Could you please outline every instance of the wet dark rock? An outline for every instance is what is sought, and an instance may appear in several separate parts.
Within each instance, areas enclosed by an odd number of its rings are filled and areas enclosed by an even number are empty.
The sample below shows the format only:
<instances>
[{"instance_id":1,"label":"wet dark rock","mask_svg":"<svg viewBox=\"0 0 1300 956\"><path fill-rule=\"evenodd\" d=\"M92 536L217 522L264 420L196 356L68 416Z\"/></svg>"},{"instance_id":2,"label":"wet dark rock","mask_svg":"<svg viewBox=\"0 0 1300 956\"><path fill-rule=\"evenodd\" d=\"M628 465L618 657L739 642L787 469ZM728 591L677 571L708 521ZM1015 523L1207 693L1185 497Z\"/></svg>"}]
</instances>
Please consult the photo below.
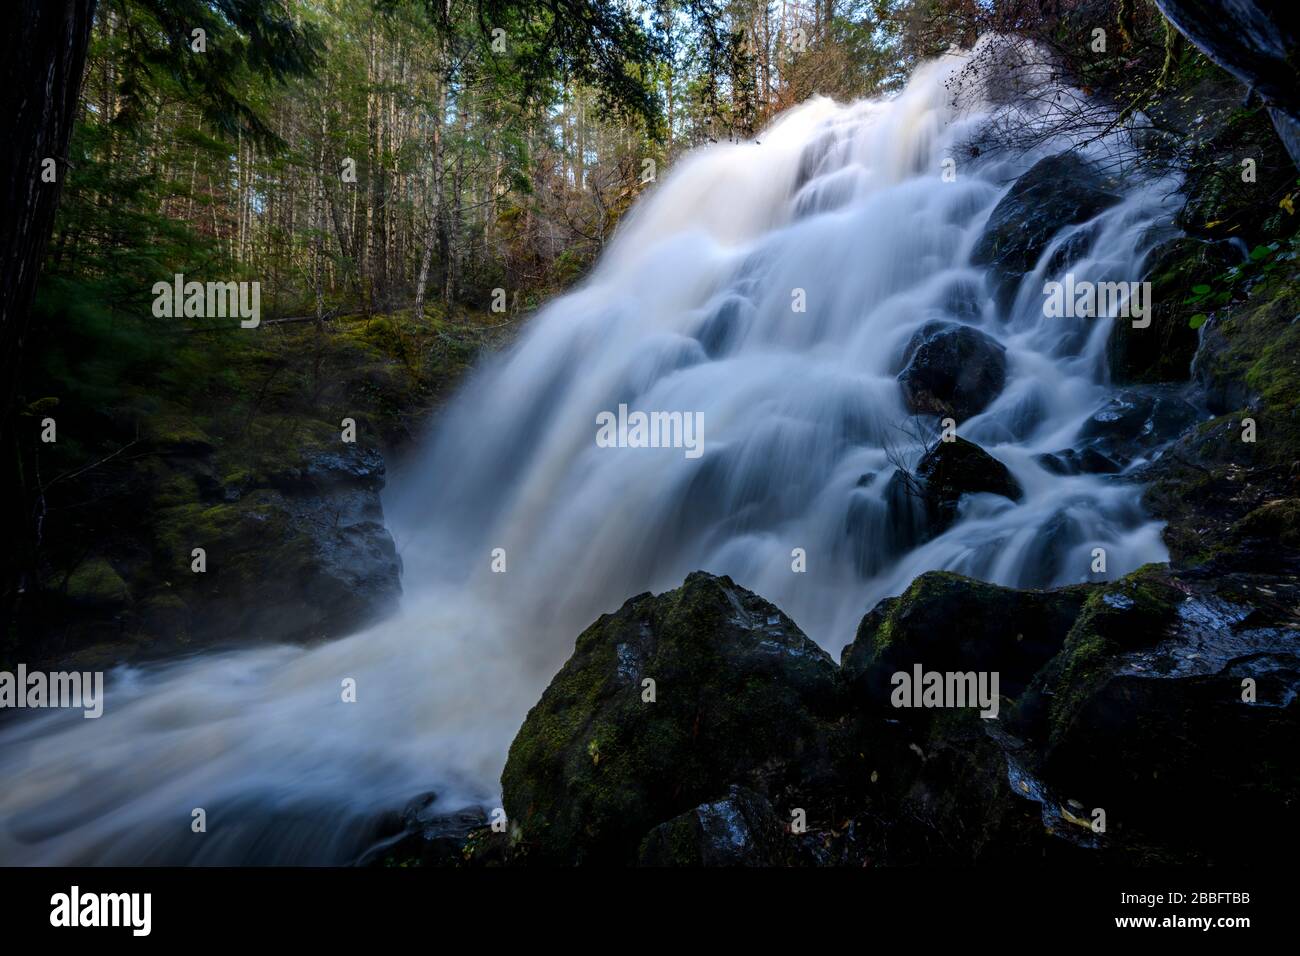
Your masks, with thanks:
<instances>
[{"instance_id":1,"label":"wet dark rock","mask_svg":"<svg viewBox=\"0 0 1300 956\"><path fill-rule=\"evenodd\" d=\"M1062 153L1039 161L1017 180L993 210L986 226L972 253L972 263L989 267L995 298L1003 310L1010 305L1020 279L1034 268L1042 254L1062 228L1087 221L1121 200L1110 191L1099 173L1074 153Z\"/></svg>"},{"instance_id":2,"label":"wet dark rock","mask_svg":"<svg viewBox=\"0 0 1300 956\"><path fill-rule=\"evenodd\" d=\"M1001 392L1006 380L1005 348L988 334L969 326L943 322L930 322L921 328L908 343L903 356L904 367L898 376L905 404L914 412L951 417L960 422L984 410Z\"/></svg>"},{"instance_id":3,"label":"wet dark rock","mask_svg":"<svg viewBox=\"0 0 1300 956\"><path fill-rule=\"evenodd\" d=\"M380 822L382 837L356 861L359 866L444 867L463 865L465 848L472 834L488 825L488 818L481 807L468 807L453 812L437 811L437 794L430 792L416 797L393 819Z\"/></svg>"},{"instance_id":4,"label":"wet dark rock","mask_svg":"<svg viewBox=\"0 0 1300 956\"><path fill-rule=\"evenodd\" d=\"M1050 275L1058 275L1085 257L1091 251L1100 230L1094 224L1087 227L1075 230L1055 248L1048 262L1047 270Z\"/></svg>"},{"instance_id":5,"label":"wet dark rock","mask_svg":"<svg viewBox=\"0 0 1300 956\"><path fill-rule=\"evenodd\" d=\"M881 571L900 555L946 530L958 519L961 497L974 493L992 493L1018 501L1024 496L1021 487L1003 464L973 443L957 437L951 442L940 441L921 458L915 474L898 469L891 474L880 498L865 490L856 490L851 494L845 521L845 531L850 541L852 559L860 574L869 577Z\"/></svg>"},{"instance_id":6,"label":"wet dark rock","mask_svg":"<svg viewBox=\"0 0 1300 956\"><path fill-rule=\"evenodd\" d=\"M893 560L926 539L928 532L924 503L916 493L916 481L901 471L895 471L886 482L882 497L878 497L866 490L855 490L851 493L845 519L845 530L853 563L863 577L870 577L882 570Z\"/></svg>"},{"instance_id":7,"label":"wet dark rock","mask_svg":"<svg viewBox=\"0 0 1300 956\"><path fill-rule=\"evenodd\" d=\"M438 794L429 792L416 797L398 814L381 822L381 838L357 860L356 866L463 866L465 846L473 834L487 826L487 816L480 806L470 806L450 813L437 809Z\"/></svg>"},{"instance_id":8,"label":"wet dark rock","mask_svg":"<svg viewBox=\"0 0 1300 956\"><path fill-rule=\"evenodd\" d=\"M1214 4L1191 0L1157 0L1157 5L1174 25L1212 59L1235 76L1268 106L1279 137L1286 146L1295 165L1300 166L1300 84L1300 71L1294 52L1300 45L1300 20L1284 5L1247 0L1223 0Z\"/></svg>"},{"instance_id":9,"label":"wet dark rock","mask_svg":"<svg viewBox=\"0 0 1300 956\"><path fill-rule=\"evenodd\" d=\"M853 690L855 704L907 721L924 721L935 711L898 709L891 706L891 676L898 671L910 673L918 663L927 671L998 671L1001 696L1015 699L1025 688L1036 673L1059 651L1085 599L1086 589L1079 587L1047 591L1007 589L948 572L928 572L917 578L901 596L883 600L862 619L854 641L841 652L842 673Z\"/></svg>"},{"instance_id":10,"label":"wet dark rock","mask_svg":"<svg viewBox=\"0 0 1300 956\"><path fill-rule=\"evenodd\" d=\"M758 793L733 784L720 799L705 803L657 826L648 833L640 848L638 863L643 866L727 867L788 865L793 855L782 824L769 802Z\"/></svg>"},{"instance_id":11,"label":"wet dark rock","mask_svg":"<svg viewBox=\"0 0 1300 956\"><path fill-rule=\"evenodd\" d=\"M1088 540L1087 531L1075 512L1086 512L1092 508L1092 501L1085 497L1056 510L1047 521L1040 526L1026 552L1020 578L1015 583L1028 586L1036 583L1066 579L1081 580L1091 564L1081 563L1077 566L1067 566L1066 562L1077 548Z\"/></svg>"},{"instance_id":12,"label":"wet dark rock","mask_svg":"<svg viewBox=\"0 0 1300 956\"><path fill-rule=\"evenodd\" d=\"M1241 254L1226 243L1210 243L1187 237L1181 237L1159 245L1148 257L1143 280L1152 282L1148 302L1150 326L1135 329L1132 318L1115 318L1107 345L1107 359L1113 380L1118 383L1186 381L1199 341L1199 333L1189 325L1193 316L1211 309L1212 305L1189 302L1193 287L1204 284L1213 287L1216 278L1241 260Z\"/></svg>"},{"instance_id":13,"label":"wet dark rock","mask_svg":"<svg viewBox=\"0 0 1300 956\"><path fill-rule=\"evenodd\" d=\"M1261 841L1293 845L1298 834L1293 809L1300 796L1300 769L1293 746L1300 728L1300 642L1296 638L1299 585L1295 576L1246 574L1223 567L1182 573L1152 566L1092 592L1059 655L1033 683L1023 711L1043 745L1042 773L1059 787L1107 813L1109 828L1121 828L1125 842L1163 856L1173 851L1192 858L1227 859L1250 857ZM1255 680L1256 702L1243 701L1244 679Z\"/></svg>"},{"instance_id":14,"label":"wet dark rock","mask_svg":"<svg viewBox=\"0 0 1300 956\"><path fill-rule=\"evenodd\" d=\"M603 616L578 638L575 651L529 714L512 745L502 779L505 806L527 859L553 863L630 863L636 861L643 837L658 824L718 798L733 783L750 788L779 806L785 793L811 787L828 769L830 726L838 701L835 663L778 609L725 578L696 571L677 591L631 598L617 613ZM655 681L655 702L643 701L646 679Z\"/></svg>"},{"instance_id":15,"label":"wet dark rock","mask_svg":"<svg viewBox=\"0 0 1300 956\"><path fill-rule=\"evenodd\" d=\"M1055 474L1062 475L1089 474L1111 474L1119 472L1122 468L1116 462L1092 448L1085 448L1081 450L1068 448L1055 452L1038 455L1035 460L1045 469Z\"/></svg>"},{"instance_id":16,"label":"wet dark rock","mask_svg":"<svg viewBox=\"0 0 1300 956\"><path fill-rule=\"evenodd\" d=\"M945 288L939 302L940 307L948 314L964 320L978 321L981 316L986 297L979 283L970 279L960 279L953 282Z\"/></svg>"},{"instance_id":17,"label":"wet dark rock","mask_svg":"<svg viewBox=\"0 0 1300 956\"><path fill-rule=\"evenodd\" d=\"M966 494L985 493L1000 495L1014 501L1021 501L1023 489L1004 465L973 442L957 437L952 441L939 441L921 458L914 475L918 481L931 535L939 534L957 521L960 499Z\"/></svg>"},{"instance_id":18,"label":"wet dark rock","mask_svg":"<svg viewBox=\"0 0 1300 956\"><path fill-rule=\"evenodd\" d=\"M1124 464L1175 439L1202 416L1176 389L1154 387L1123 389L1114 395L1085 421L1079 430L1080 451L1091 449L1120 464Z\"/></svg>"},{"instance_id":19,"label":"wet dark rock","mask_svg":"<svg viewBox=\"0 0 1300 956\"><path fill-rule=\"evenodd\" d=\"M736 296L729 296L700 324L694 335L710 358L716 358L726 353L742 336L752 308L746 299Z\"/></svg>"}]
</instances>

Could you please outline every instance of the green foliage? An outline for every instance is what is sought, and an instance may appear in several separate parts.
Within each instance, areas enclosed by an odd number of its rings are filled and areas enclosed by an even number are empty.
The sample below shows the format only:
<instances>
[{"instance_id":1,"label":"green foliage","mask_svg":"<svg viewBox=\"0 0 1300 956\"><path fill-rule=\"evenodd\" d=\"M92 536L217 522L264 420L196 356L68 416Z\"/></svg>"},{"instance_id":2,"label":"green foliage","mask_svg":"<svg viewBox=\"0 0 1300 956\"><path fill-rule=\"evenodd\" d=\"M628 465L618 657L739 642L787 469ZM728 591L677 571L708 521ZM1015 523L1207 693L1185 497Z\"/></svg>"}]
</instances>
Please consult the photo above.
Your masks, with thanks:
<instances>
[{"instance_id":1,"label":"green foliage","mask_svg":"<svg viewBox=\"0 0 1300 956\"><path fill-rule=\"evenodd\" d=\"M1210 283L1201 283L1192 286L1188 297L1183 300L1184 305L1218 308L1246 294L1255 283L1296 260L1300 237L1292 237L1289 249L1284 251L1280 242L1256 245L1249 253L1246 260L1215 276ZM1188 323L1192 329L1198 329L1208 321L1208 314L1199 312L1191 316Z\"/></svg>"},{"instance_id":2,"label":"green foliage","mask_svg":"<svg viewBox=\"0 0 1300 956\"><path fill-rule=\"evenodd\" d=\"M320 64L320 40L313 26L298 23L283 0L114 0L109 16L117 18L121 28L112 35L114 63L118 66L117 93L122 101L114 122L136 128L146 123L158 98L181 95L198 108L205 121L227 135L245 134L273 143L279 139L263 119L256 102L265 82L310 74ZM203 51L195 50L197 30L203 31Z\"/></svg>"}]
</instances>

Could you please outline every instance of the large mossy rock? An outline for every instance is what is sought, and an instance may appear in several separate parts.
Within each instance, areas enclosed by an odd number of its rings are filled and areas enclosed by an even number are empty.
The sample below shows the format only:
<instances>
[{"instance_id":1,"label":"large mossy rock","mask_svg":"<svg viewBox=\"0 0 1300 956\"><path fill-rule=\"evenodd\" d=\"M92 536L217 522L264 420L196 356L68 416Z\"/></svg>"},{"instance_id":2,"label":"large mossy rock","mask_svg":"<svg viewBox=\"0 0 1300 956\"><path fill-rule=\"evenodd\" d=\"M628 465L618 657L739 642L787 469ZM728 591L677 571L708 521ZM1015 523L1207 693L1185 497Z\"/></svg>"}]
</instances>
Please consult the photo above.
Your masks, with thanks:
<instances>
[{"instance_id":1,"label":"large mossy rock","mask_svg":"<svg viewBox=\"0 0 1300 956\"><path fill-rule=\"evenodd\" d=\"M1131 319L1121 317L1115 320L1107 345L1107 359L1113 382L1124 383L1186 381L1199 343L1199 334L1192 326L1192 317L1209 307L1189 302L1194 287L1213 284L1216 278L1242 259L1239 253L1226 244L1203 242L1186 236L1161 244L1148 257L1145 280L1151 282L1149 327L1135 328Z\"/></svg>"},{"instance_id":2,"label":"large mossy rock","mask_svg":"<svg viewBox=\"0 0 1300 956\"><path fill-rule=\"evenodd\" d=\"M909 341L904 354L904 366L898 377L906 406L913 412L951 417L960 422L981 412L1001 393L1006 381L1005 348L988 334L969 326L938 321L925 324Z\"/></svg>"},{"instance_id":3,"label":"large mossy rock","mask_svg":"<svg viewBox=\"0 0 1300 956\"><path fill-rule=\"evenodd\" d=\"M1062 791L1106 812L1110 832L1138 853L1165 860L1173 852L1187 859L1225 860L1258 858L1263 845L1297 846L1300 830L1294 811L1300 798L1300 645L1296 604L1300 591L1295 575L1244 573L1222 564L1190 573L1152 565L1092 593L1059 654L1027 694L1021 713L1043 751L1042 774ZM1246 700L1246 681L1253 682L1254 701Z\"/></svg>"},{"instance_id":4,"label":"large mossy rock","mask_svg":"<svg viewBox=\"0 0 1300 956\"><path fill-rule=\"evenodd\" d=\"M380 497L385 471L383 459L373 449L324 440L288 456L264 459L257 469L233 471L216 480L205 499L161 509L155 518L154 560L157 576L166 582L158 592L202 612L190 614L193 639L241 637L302 640L342 636L393 609L400 595L400 562L392 539L384 524ZM220 474L220 463L189 457L171 462L169 476ZM206 571L191 572L194 548L205 550Z\"/></svg>"},{"instance_id":5,"label":"large mossy rock","mask_svg":"<svg viewBox=\"0 0 1300 956\"><path fill-rule=\"evenodd\" d=\"M1193 571L1150 565L1117 581L1046 591L1011 590L944 572L929 572L866 614L839 672L777 609L725 579L696 572L677 592L639 596L592 626L519 732L503 777L504 798L515 833L492 838L492 852L465 855L472 862L717 866L983 864L1240 862L1261 857L1264 847L1296 845L1300 763L1294 744L1300 725L1300 563L1261 573L1213 562ZM895 708L891 676L918 666L929 672L998 673L1001 706L996 717L984 718L976 707ZM1240 528L1252 540L1275 518L1294 532L1294 503L1281 503ZM809 808L806 833L789 827L792 809ZM657 701L644 702L641 681L657 674Z\"/></svg>"},{"instance_id":6,"label":"large mossy rock","mask_svg":"<svg viewBox=\"0 0 1300 956\"><path fill-rule=\"evenodd\" d=\"M130 603L130 592L125 582L109 561L101 557L93 557L80 564L68 578L64 586L65 593L68 599L93 610L110 611L124 607Z\"/></svg>"},{"instance_id":7,"label":"large mossy rock","mask_svg":"<svg viewBox=\"0 0 1300 956\"><path fill-rule=\"evenodd\" d=\"M902 719L923 719L928 712L893 708L891 676L898 672L910 673L917 663L927 671L998 671L1000 695L1014 699L1024 690L1037 672L1059 651L1087 595L1086 586L1042 591L1005 588L951 573L935 571L918 576L902 595L883 600L862 619L853 642L842 650L841 663L856 704Z\"/></svg>"},{"instance_id":8,"label":"large mossy rock","mask_svg":"<svg viewBox=\"0 0 1300 956\"><path fill-rule=\"evenodd\" d=\"M1002 309L1010 306L1021 278L1032 270L1057 233L1065 227L1085 222L1120 201L1120 197L1109 190L1101 175L1077 154L1066 152L1040 160L1017 180L995 207L972 253L973 264L989 266L995 298Z\"/></svg>"},{"instance_id":9,"label":"large mossy rock","mask_svg":"<svg viewBox=\"0 0 1300 956\"><path fill-rule=\"evenodd\" d=\"M778 609L725 578L696 571L677 591L633 597L618 612L601 617L578 638L574 653L528 715L512 745L502 779L504 804L525 858L550 863L630 863L635 861L644 836L654 827L703 804L725 799L731 784L743 785L780 806L787 795L812 787L827 770L829 726L838 701L835 662ZM653 680L654 702L645 701L646 680Z\"/></svg>"}]
</instances>

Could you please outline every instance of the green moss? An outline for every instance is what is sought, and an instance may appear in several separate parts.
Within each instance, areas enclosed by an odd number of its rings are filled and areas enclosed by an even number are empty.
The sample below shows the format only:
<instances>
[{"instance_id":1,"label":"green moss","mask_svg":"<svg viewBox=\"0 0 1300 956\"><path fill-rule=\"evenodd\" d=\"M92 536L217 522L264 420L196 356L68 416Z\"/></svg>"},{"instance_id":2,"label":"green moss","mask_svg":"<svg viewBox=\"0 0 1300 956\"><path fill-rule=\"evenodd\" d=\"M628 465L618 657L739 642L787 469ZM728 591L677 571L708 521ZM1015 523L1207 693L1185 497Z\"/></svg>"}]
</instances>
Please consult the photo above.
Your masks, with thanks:
<instances>
[{"instance_id":1,"label":"green moss","mask_svg":"<svg viewBox=\"0 0 1300 956\"><path fill-rule=\"evenodd\" d=\"M129 590L125 582L108 560L102 557L94 557L83 562L68 578L65 591L68 598L79 603L98 605L123 604L130 600Z\"/></svg>"},{"instance_id":2,"label":"green moss","mask_svg":"<svg viewBox=\"0 0 1300 956\"><path fill-rule=\"evenodd\" d=\"M213 438L200 425L202 418L184 410L164 409L141 417L141 426L144 437L151 443L160 447L172 449L202 449L211 448L214 444Z\"/></svg>"},{"instance_id":3,"label":"green moss","mask_svg":"<svg viewBox=\"0 0 1300 956\"><path fill-rule=\"evenodd\" d=\"M161 477L154 494L154 506L167 508L199 500L200 495L198 484L193 474L183 471L167 470Z\"/></svg>"},{"instance_id":4,"label":"green moss","mask_svg":"<svg viewBox=\"0 0 1300 956\"><path fill-rule=\"evenodd\" d=\"M1297 414L1297 403L1300 399L1300 324L1295 321L1300 312L1300 279L1275 279L1256 290L1253 299L1216 327L1203 360L1203 373L1210 382L1224 388L1235 382L1242 382L1260 405L1250 413L1257 421L1259 450L1268 461L1290 464L1300 450L1300 418Z\"/></svg>"},{"instance_id":5,"label":"green moss","mask_svg":"<svg viewBox=\"0 0 1300 956\"><path fill-rule=\"evenodd\" d=\"M694 574L681 589L656 597L642 595L627 602L617 614L602 617L579 637L573 654L527 717L512 745L501 782L507 811L522 830L521 845L545 861L632 862L649 828L714 797L761 764L773 773L800 752L813 752L826 733L818 715L833 704L836 686L834 664L775 609L724 579ZM642 701L642 677L656 680L656 701Z\"/></svg>"},{"instance_id":6,"label":"green moss","mask_svg":"<svg viewBox=\"0 0 1300 956\"><path fill-rule=\"evenodd\" d=\"M1116 656L1125 650L1153 644L1161 638L1174 619L1184 594L1171 582L1166 565L1145 565L1117 582L1102 586L1088 597L1066 640L1058 659L1053 662L1053 677L1050 681L1052 696L1050 715L1051 737L1057 740L1078 708L1110 674Z\"/></svg>"}]
</instances>

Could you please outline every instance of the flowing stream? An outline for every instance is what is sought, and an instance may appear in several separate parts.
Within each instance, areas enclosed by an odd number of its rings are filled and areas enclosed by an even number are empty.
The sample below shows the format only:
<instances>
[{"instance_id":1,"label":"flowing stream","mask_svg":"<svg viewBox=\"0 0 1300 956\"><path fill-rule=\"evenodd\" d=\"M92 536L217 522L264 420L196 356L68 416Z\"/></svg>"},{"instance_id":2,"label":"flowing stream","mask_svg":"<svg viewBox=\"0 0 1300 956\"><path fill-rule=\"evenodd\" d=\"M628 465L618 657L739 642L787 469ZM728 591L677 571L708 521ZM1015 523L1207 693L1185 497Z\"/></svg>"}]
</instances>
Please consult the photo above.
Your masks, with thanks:
<instances>
[{"instance_id":1,"label":"flowing stream","mask_svg":"<svg viewBox=\"0 0 1300 956\"><path fill-rule=\"evenodd\" d=\"M1043 317L1043 267L1026 277L1011 313L995 308L969 255L994 204L1037 156L958 161L956 181L943 181L943 161L983 119L978 99L956 112L950 82L966 60L957 54L920 67L899 96L844 105L818 98L789 111L752 142L711 146L685 157L637 205L587 281L536 316L511 350L482 366L440 418L424 446L386 491L386 515L404 561L404 605L397 615L361 633L317 647L258 646L113 671L101 719L50 710L0 724L0 863L346 863L360 852L376 815L431 789L441 809L495 805L508 743L587 624L636 593L674 588L694 569L723 573L781 607L829 652L838 653L868 609L927 569L948 569L1011 586L1052 586L1089 579L1092 548L1106 548L1109 577L1166 557L1157 526L1141 513L1135 484L1045 471L1033 458L1071 445L1081 424L1109 395L1103 352L1111 321ZM925 322L944 317L979 326L1007 347L1006 388L959 432L1002 460L1026 490L1021 503L986 494L967 497L960 521L945 533L896 557L878 547L896 519L885 490L899 457L913 465L921 450L895 378L903 345ZM1097 217L1095 252L1071 267L1077 278L1135 279L1155 223L1169 220L1170 188L1135 180L1122 201ZM598 448L596 416L623 404L634 410L702 413L702 455L679 448ZM193 809L206 810L207 833L191 832ZM356 679L357 702L341 701L343 679ZM792 571L793 549L804 549L806 572ZM493 571L494 549L504 549L505 573ZM1046 142L1043 155L1071 144Z\"/></svg>"}]
</instances>

